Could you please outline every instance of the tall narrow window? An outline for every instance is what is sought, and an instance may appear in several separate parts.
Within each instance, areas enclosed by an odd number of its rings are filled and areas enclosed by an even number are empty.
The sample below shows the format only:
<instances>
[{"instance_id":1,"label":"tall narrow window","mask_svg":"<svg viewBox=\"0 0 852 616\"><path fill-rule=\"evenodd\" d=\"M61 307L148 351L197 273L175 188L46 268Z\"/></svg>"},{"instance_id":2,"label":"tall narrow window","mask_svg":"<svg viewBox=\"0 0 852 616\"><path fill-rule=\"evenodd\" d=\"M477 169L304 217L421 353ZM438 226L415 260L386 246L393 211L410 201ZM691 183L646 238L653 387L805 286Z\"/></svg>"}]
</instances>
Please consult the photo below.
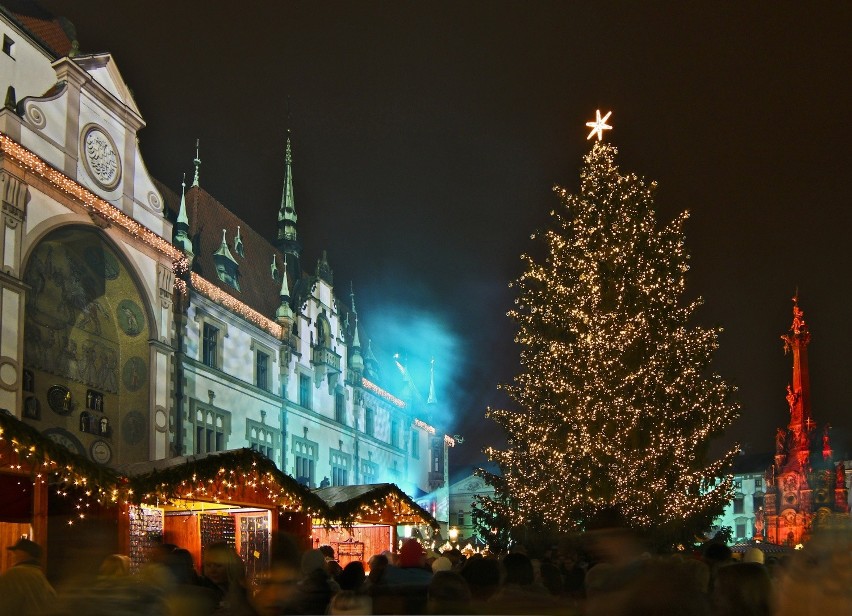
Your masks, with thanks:
<instances>
[{"instance_id":1,"label":"tall narrow window","mask_svg":"<svg viewBox=\"0 0 852 616\"><path fill-rule=\"evenodd\" d=\"M308 409L312 408L311 403L310 377L306 375L300 375L299 380L299 402L301 406Z\"/></svg>"},{"instance_id":2,"label":"tall narrow window","mask_svg":"<svg viewBox=\"0 0 852 616\"><path fill-rule=\"evenodd\" d=\"M391 423L391 430L390 441L391 445L395 447L399 447L399 430L398 423L395 419Z\"/></svg>"},{"instance_id":3,"label":"tall narrow window","mask_svg":"<svg viewBox=\"0 0 852 616\"><path fill-rule=\"evenodd\" d=\"M419 434L417 430L413 430L411 434L411 456L416 459L419 459Z\"/></svg>"},{"instance_id":4,"label":"tall narrow window","mask_svg":"<svg viewBox=\"0 0 852 616\"><path fill-rule=\"evenodd\" d=\"M375 411L371 408L367 408L365 412L365 433L370 436L374 436L375 416Z\"/></svg>"},{"instance_id":5,"label":"tall narrow window","mask_svg":"<svg viewBox=\"0 0 852 616\"><path fill-rule=\"evenodd\" d=\"M206 365L213 368L218 368L217 355L217 349L219 333L219 329L206 322L203 325L202 356L202 362Z\"/></svg>"},{"instance_id":6,"label":"tall narrow window","mask_svg":"<svg viewBox=\"0 0 852 616\"><path fill-rule=\"evenodd\" d=\"M345 424L345 399L343 393L338 392L335 396L335 419L338 423Z\"/></svg>"},{"instance_id":7,"label":"tall narrow window","mask_svg":"<svg viewBox=\"0 0 852 616\"><path fill-rule=\"evenodd\" d=\"M460 526L464 526L465 522L464 510L460 509L459 511L458 509L457 521L457 525Z\"/></svg>"},{"instance_id":8,"label":"tall narrow window","mask_svg":"<svg viewBox=\"0 0 852 616\"><path fill-rule=\"evenodd\" d=\"M269 379L268 375L269 355L257 350L256 355L255 378L257 387L264 390L269 390Z\"/></svg>"}]
</instances>

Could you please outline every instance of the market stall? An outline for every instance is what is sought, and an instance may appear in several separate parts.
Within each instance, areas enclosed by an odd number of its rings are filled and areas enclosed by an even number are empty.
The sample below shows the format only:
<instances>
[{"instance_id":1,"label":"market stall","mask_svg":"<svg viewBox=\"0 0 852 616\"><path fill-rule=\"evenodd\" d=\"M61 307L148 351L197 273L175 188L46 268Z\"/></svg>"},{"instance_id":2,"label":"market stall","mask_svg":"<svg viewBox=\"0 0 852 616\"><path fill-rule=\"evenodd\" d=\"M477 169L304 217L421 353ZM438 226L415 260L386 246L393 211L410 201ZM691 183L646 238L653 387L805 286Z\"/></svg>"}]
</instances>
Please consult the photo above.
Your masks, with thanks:
<instances>
[{"instance_id":1,"label":"market stall","mask_svg":"<svg viewBox=\"0 0 852 616\"><path fill-rule=\"evenodd\" d=\"M77 540L84 534L92 539L100 529L105 541L92 540L92 558L115 551L115 541L111 541L109 531L100 521L113 516L120 498L121 477L113 471L72 452L6 412L0 412L0 495L0 548L11 545L24 535L42 546L49 577L59 577L59 565L70 560L69 551L73 549L72 542L66 541L70 533L62 532L72 526ZM9 566L8 550L0 549L0 573Z\"/></svg>"},{"instance_id":2,"label":"market stall","mask_svg":"<svg viewBox=\"0 0 852 616\"><path fill-rule=\"evenodd\" d=\"M381 484L346 486L334 486L316 489L314 493L322 499L329 509L329 517L314 525L312 534L313 546L330 545L335 551L335 557L342 566L353 561L368 561L370 557L386 550L398 549L399 527L406 526L421 529L426 533L437 532L439 525L431 515L420 507L394 484Z\"/></svg>"},{"instance_id":3,"label":"market stall","mask_svg":"<svg viewBox=\"0 0 852 616\"><path fill-rule=\"evenodd\" d=\"M132 493L121 521L122 552L130 556L132 569L138 569L145 560L150 549L159 543L172 544L188 550L192 554L195 565L200 570L205 548L213 543L226 542L235 548L245 562L248 576L251 580L269 567L271 542L277 532L288 532L310 546L311 518L327 516L327 508L322 500L277 468L271 460L249 448L219 453L175 458L129 465L120 469L128 478Z\"/></svg>"}]
</instances>

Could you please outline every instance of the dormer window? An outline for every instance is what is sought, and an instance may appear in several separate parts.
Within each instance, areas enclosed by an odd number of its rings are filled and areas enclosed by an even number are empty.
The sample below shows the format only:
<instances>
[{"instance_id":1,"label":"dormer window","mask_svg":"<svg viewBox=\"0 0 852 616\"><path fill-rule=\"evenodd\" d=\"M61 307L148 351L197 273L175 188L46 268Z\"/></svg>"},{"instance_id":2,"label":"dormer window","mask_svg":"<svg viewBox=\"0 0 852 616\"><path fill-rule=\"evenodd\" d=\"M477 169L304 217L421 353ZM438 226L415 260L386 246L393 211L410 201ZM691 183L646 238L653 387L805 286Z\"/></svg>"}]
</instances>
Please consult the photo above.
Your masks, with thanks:
<instances>
[{"instance_id":1,"label":"dormer window","mask_svg":"<svg viewBox=\"0 0 852 616\"><path fill-rule=\"evenodd\" d=\"M224 228L222 242L219 249L213 254L217 275L221 281L240 291L239 278L239 268L228 247L226 239L226 231Z\"/></svg>"},{"instance_id":2,"label":"dormer window","mask_svg":"<svg viewBox=\"0 0 852 616\"><path fill-rule=\"evenodd\" d=\"M15 43L13 39L4 34L3 36L2 49L3 53L10 57L14 58L14 53Z\"/></svg>"}]
</instances>

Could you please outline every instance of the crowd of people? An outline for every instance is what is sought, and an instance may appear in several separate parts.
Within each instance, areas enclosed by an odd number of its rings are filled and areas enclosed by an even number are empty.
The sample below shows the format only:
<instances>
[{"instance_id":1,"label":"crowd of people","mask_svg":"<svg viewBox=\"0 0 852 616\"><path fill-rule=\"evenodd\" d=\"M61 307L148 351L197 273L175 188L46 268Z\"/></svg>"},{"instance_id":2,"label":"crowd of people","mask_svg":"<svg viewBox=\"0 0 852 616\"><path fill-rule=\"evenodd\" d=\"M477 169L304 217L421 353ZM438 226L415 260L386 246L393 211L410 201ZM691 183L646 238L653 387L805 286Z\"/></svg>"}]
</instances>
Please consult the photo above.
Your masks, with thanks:
<instances>
[{"instance_id":1,"label":"crowd of people","mask_svg":"<svg viewBox=\"0 0 852 616\"><path fill-rule=\"evenodd\" d=\"M558 614L583 616L638 615L733 616L852 615L852 535L847 529L815 537L803 550L783 559L768 558L755 546L739 558L723 543L709 543L699 552L650 555L633 533L619 527L588 533L580 543L567 550L555 547L535 555L517 544L505 554L462 554L457 548L438 553L426 549L415 539L404 540L398 552L386 551L371 557L368 562L354 561L340 566L330 545L302 552L286 535L275 539L269 569L255 580L247 580L244 564L231 544L217 543L204 548L201 572L197 571L190 552L173 545L159 545L139 572L132 573L128 557L114 554L105 558L96 576L54 590L42 571L42 547L24 538L8 548L13 565L0 577L0 615L120 616L128 613L156 616L272 616L308 614Z\"/></svg>"}]
</instances>

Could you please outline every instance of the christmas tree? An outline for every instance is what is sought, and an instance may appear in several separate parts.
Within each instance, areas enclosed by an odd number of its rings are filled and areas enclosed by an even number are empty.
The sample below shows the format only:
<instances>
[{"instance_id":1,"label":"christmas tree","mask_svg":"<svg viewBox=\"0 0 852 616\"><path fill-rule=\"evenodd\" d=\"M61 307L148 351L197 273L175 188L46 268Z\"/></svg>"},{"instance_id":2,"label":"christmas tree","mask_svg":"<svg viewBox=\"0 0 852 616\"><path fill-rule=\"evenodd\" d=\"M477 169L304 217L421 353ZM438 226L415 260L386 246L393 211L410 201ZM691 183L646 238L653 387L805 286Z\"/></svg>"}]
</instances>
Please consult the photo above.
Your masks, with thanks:
<instances>
[{"instance_id":1,"label":"christmas tree","mask_svg":"<svg viewBox=\"0 0 852 616\"><path fill-rule=\"evenodd\" d=\"M701 300L687 301L684 295L689 258L684 247L685 211L664 227L657 226L653 200L654 182L649 185L634 174L622 175L615 163L617 149L598 140L584 159L579 195L554 187L561 205L551 213L550 228L539 235L544 245L543 259L524 255L525 271L511 286L518 288L514 308L507 314L517 323L521 370L512 384L503 386L520 410L488 410L487 415L507 431L508 449L487 448L488 459L498 463L503 474L495 499L483 499L479 506L492 513L510 517L513 525L529 525L565 531L581 530L597 513L617 509L631 526L655 532L676 542L690 540L722 512L731 495L731 479L725 475L737 450L736 446L715 461L709 460L708 445L738 417L738 404L731 400L734 388L708 369L721 331L688 324Z\"/></svg>"}]
</instances>

